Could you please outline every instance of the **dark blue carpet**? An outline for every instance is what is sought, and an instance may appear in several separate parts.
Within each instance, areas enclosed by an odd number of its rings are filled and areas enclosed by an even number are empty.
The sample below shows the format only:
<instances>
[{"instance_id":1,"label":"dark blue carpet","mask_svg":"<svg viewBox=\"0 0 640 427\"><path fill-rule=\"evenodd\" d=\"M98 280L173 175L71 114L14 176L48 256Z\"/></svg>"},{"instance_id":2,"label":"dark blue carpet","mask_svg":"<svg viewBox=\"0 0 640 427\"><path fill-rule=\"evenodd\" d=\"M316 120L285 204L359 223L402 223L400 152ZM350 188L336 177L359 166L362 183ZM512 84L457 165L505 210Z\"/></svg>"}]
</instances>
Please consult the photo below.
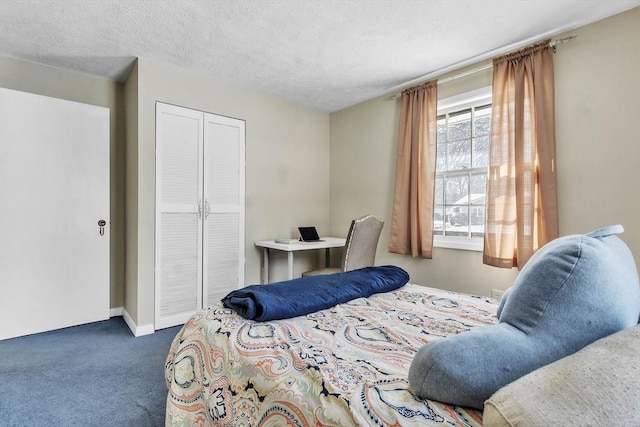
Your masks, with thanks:
<instances>
[{"instance_id":1,"label":"dark blue carpet","mask_svg":"<svg viewBox=\"0 0 640 427\"><path fill-rule=\"evenodd\" d=\"M146 336L134 338L122 317L114 317L109 320L23 337L0 341L0 426L163 426L167 391L164 381L164 364L172 339L179 332L179 327L168 328Z\"/></svg>"}]
</instances>

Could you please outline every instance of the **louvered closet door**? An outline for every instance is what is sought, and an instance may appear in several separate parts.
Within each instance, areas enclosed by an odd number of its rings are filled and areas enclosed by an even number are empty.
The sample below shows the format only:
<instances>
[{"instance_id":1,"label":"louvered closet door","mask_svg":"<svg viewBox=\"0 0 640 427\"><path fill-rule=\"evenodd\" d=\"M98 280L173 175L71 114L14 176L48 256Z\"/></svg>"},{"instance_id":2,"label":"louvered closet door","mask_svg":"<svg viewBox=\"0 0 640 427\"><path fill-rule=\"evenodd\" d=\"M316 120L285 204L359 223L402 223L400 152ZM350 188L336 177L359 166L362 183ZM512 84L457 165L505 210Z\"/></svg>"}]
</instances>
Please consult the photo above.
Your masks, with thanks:
<instances>
[{"instance_id":1,"label":"louvered closet door","mask_svg":"<svg viewBox=\"0 0 640 427\"><path fill-rule=\"evenodd\" d=\"M203 298L207 305L215 304L229 292L244 285L244 231L245 121L209 114L205 114L204 141L204 190L205 198L203 280L205 285Z\"/></svg>"},{"instance_id":2,"label":"louvered closet door","mask_svg":"<svg viewBox=\"0 0 640 427\"><path fill-rule=\"evenodd\" d=\"M202 305L202 225L201 221L203 114L199 111L158 103L156 109L156 284L155 330L183 323Z\"/></svg>"}]
</instances>

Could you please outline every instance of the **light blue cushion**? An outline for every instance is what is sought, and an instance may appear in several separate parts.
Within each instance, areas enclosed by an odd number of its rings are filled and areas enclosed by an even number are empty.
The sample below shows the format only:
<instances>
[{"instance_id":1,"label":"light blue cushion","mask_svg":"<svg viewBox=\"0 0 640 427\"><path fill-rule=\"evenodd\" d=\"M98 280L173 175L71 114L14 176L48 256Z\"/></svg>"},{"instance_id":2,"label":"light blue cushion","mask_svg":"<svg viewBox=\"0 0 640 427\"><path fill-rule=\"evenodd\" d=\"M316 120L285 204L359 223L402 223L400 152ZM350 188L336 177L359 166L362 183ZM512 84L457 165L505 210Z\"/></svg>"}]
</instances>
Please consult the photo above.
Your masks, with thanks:
<instances>
[{"instance_id":1,"label":"light blue cushion","mask_svg":"<svg viewBox=\"0 0 640 427\"><path fill-rule=\"evenodd\" d=\"M623 231L622 225L597 230L587 235L575 235L558 238L537 251L522 269L513 285L505 294L498 309L499 324L476 328L458 335L431 341L417 352L409 370L409 381L417 396L452 404L482 409L484 401L501 387L536 369L573 353L601 338L638 323L640 314L640 290L638 274L632 254L624 242L615 235Z\"/></svg>"}]
</instances>

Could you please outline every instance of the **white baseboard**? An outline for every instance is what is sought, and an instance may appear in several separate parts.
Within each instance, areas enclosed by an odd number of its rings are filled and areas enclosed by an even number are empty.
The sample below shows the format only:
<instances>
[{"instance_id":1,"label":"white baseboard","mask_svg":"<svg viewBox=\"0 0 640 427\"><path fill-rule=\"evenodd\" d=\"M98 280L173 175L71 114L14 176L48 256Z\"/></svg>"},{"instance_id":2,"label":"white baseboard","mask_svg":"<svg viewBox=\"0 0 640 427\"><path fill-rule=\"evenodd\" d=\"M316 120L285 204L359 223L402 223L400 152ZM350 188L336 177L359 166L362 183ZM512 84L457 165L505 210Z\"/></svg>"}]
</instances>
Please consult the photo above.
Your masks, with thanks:
<instances>
[{"instance_id":1,"label":"white baseboard","mask_svg":"<svg viewBox=\"0 0 640 427\"><path fill-rule=\"evenodd\" d=\"M123 306L117 308L113 308L110 312L112 317L121 315L134 336L137 337L152 334L156 331L153 324L139 326L135 323L130 315Z\"/></svg>"}]
</instances>

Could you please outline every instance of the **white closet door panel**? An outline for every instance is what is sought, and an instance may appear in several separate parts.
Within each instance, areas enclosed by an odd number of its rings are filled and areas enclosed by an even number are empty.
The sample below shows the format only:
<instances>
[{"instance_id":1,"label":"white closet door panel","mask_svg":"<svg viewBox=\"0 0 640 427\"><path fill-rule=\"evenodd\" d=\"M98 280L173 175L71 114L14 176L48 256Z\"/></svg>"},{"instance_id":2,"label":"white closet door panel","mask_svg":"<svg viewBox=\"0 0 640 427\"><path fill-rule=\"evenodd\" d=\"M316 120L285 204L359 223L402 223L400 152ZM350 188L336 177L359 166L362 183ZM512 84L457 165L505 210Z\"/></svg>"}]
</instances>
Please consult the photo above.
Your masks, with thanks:
<instances>
[{"instance_id":1,"label":"white closet door panel","mask_svg":"<svg viewBox=\"0 0 640 427\"><path fill-rule=\"evenodd\" d=\"M239 188L241 184L240 175L241 163L245 160L240 157L242 149L240 138L241 130L237 124L219 123L212 122L213 118L209 114L205 130L205 151L206 179L205 185L207 200L211 205L229 205L236 206L240 204L240 193Z\"/></svg>"},{"instance_id":2,"label":"white closet door panel","mask_svg":"<svg viewBox=\"0 0 640 427\"><path fill-rule=\"evenodd\" d=\"M106 319L109 315L109 110L105 108L1 88L0 93L0 339L8 338ZM98 223L103 218L107 223L100 235Z\"/></svg>"},{"instance_id":3,"label":"white closet door panel","mask_svg":"<svg viewBox=\"0 0 640 427\"><path fill-rule=\"evenodd\" d=\"M201 112L165 104L158 103L156 109L156 269L155 285L156 291L155 324L156 330L182 323L202 305L202 274L201 270L202 248L202 154L203 116Z\"/></svg>"},{"instance_id":4,"label":"white closet door panel","mask_svg":"<svg viewBox=\"0 0 640 427\"><path fill-rule=\"evenodd\" d=\"M244 214L245 160L245 122L241 120L209 114L205 114L204 149L204 173L206 210L205 221L205 252L203 256L204 266L205 300L208 306L218 301L229 292L244 285Z\"/></svg>"},{"instance_id":5,"label":"white closet door panel","mask_svg":"<svg viewBox=\"0 0 640 427\"><path fill-rule=\"evenodd\" d=\"M206 289L208 306L216 303L232 290L237 289L241 283L242 273L240 266L241 247L238 237L238 230L240 226L240 217L238 213L216 213L210 215L207 220L208 224L207 247L207 278Z\"/></svg>"},{"instance_id":6,"label":"white closet door panel","mask_svg":"<svg viewBox=\"0 0 640 427\"><path fill-rule=\"evenodd\" d=\"M160 258L160 285L162 297L160 301L159 314L162 319L183 314L191 315L198 306L199 292L197 284L200 279L200 267L198 263L199 242L198 233L199 228L197 216L190 214L163 213L162 218L162 228L160 233L162 242Z\"/></svg>"},{"instance_id":7,"label":"white closet door panel","mask_svg":"<svg viewBox=\"0 0 640 427\"><path fill-rule=\"evenodd\" d=\"M200 170L198 166L201 162L202 120L202 113L195 111L164 104L158 104L157 145L156 143L158 175L160 177L158 193L163 211L165 206L176 205L175 209L181 205L188 205L193 211L201 198Z\"/></svg>"}]
</instances>

